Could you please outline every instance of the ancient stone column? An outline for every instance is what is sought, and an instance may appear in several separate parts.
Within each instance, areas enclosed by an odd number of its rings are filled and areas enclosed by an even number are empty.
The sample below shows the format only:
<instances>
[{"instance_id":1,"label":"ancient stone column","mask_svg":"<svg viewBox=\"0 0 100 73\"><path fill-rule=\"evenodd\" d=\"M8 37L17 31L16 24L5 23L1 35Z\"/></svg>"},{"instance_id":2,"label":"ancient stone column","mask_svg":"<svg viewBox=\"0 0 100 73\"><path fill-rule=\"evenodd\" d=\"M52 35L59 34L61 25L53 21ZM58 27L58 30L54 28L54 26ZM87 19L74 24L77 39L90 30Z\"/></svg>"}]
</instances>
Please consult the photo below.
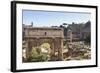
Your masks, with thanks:
<instances>
[{"instance_id":1,"label":"ancient stone column","mask_svg":"<svg viewBox=\"0 0 100 73\"><path fill-rule=\"evenodd\" d=\"M59 61L63 60L63 39L59 39L58 50L58 60L61 60Z\"/></svg>"},{"instance_id":2,"label":"ancient stone column","mask_svg":"<svg viewBox=\"0 0 100 73\"><path fill-rule=\"evenodd\" d=\"M70 31L70 42L71 44L73 39L72 30L70 30Z\"/></svg>"},{"instance_id":3,"label":"ancient stone column","mask_svg":"<svg viewBox=\"0 0 100 73\"><path fill-rule=\"evenodd\" d=\"M28 57L28 40L26 40L26 46L27 44L26 51L26 60Z\"/></svg>"},{"instance_id":4,"label":"ancient stone column","mask_svg":"<svg viewBox=\"0 0 100 73\"><path fill-rule=\"evenodd\" d=\"M27 58L32 54L30 53L32 49L32 43L31 39L28 39L27 41L27 45L26 54Z\"/></svg>"},{"instance_id":5,"label":"ancient stone column","mask_svg":"<svg viewBox=\"0 0 100 73\"><path fill-rule=\"evenodd\" d=\"M52 41L50 45L51 45L51 55L50 53L51 57L51 61L55 59L54 56L54 52L55 54L54 49L54 39L52 39Z\"/></svg>"},{"instance_id":6,"label":"ancient stone column","mask_svg":"<svg viewBox=\"0 0 100 73\"><path fill-rule=\"evenodd\" d=\"M40 45L40 39L38 38L36 38L35 42L36 40L35 44L36 42L36 47L39 47Z\"/></svg>"}]
</instances>

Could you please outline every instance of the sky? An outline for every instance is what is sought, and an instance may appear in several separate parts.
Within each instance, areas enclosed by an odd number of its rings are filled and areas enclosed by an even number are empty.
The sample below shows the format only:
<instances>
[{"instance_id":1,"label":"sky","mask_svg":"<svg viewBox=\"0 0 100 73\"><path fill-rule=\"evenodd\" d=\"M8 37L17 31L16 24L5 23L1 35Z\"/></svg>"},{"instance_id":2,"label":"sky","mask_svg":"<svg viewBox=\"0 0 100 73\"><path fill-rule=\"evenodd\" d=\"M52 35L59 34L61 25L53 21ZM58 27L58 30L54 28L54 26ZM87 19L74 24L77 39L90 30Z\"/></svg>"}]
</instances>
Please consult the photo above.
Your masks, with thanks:
<instances>
[{"instance_id":1,"label":"sky","mask_svg":"<svg viewBox=\"0 0 100 73\"><path fill-rule=\"evenodd\" d=\"M82 13L76 12L63 12L59 11L61 12L55 11L41 11L37 10L39 11L33 10L23 10L22 15L24 16L22 17L23 19L22 18L23 22L22 23L26 25L31 25L32 21L33 22L33 26L36 27L45 27L58 26L62 25L64 23L71 24L72 22L79 23L85 23L90 20L91 14L89 13L84 13L80 12Z\"/></svg>"}]
</instances>

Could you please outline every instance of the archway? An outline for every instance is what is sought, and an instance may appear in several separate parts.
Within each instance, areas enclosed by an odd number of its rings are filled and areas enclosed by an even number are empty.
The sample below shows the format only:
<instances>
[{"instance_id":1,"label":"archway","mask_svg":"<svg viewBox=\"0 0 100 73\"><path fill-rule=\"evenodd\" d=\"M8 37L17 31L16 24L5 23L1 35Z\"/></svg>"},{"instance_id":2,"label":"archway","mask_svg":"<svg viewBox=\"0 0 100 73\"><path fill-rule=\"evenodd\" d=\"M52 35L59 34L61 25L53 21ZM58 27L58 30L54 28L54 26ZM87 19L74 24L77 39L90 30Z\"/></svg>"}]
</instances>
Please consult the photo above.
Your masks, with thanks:
<instances>
[{"instance_id":1,"label":"archway","mask_svg":"<svg viewBox=\"0 0 100 73\"><path fill-rule=\"evenodd\" d=\"M41 47L43 52L43 47L46 47L44 48L49 49L49 53L48 54L50 58L49 57L49 61L59 61L63 60L63 56L62 51L63 42L62 39L58 38L40 38L36 39L38 38L35 38L31 39L26 39L27 43L26 54L26 58L27 58L31 55L32 49L32 47ZM45 48L47 47L43 45L48 45L49 47L50 48Z\"/></svg>"},{"instance_id":2,"label":"archway","mask_svg":"<svg viewBox=\"0 0 100 73\"><path fill-rule=\"evenodd\" d=\"M41 44L45 43L49 43L50 45L51 52L50 53L50 60L52 61L56 61L57 60L62 61L63 59L63 50L62 52L63 48L63 41L64 37L63 32L63 28L57 28L47 27L49 28L41 27L43 28L37 27L29 27L25 26L27 27L22 27L24 28L23 32L25 33L23 36L23 41L27 42L26 43L26 47L25 45L26 49L26 59L30 56L32 51L32 47L36 47L41 46Z\"/></svg>"}]
</instances>

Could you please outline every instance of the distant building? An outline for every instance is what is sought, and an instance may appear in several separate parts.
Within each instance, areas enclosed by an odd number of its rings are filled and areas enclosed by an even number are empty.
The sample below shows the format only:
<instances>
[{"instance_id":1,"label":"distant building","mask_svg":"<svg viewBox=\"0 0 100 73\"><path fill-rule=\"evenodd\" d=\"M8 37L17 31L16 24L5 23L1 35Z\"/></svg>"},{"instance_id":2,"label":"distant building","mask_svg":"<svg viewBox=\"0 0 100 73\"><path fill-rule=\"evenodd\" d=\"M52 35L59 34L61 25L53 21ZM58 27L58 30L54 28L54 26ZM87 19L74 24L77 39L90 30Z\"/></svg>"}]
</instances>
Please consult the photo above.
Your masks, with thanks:
<instances>
[{"instance_id":1,"label":"distant building","mask_svg":"<svg viewBox=\"0 0 100 73\"><path fill-rule=\"evenodd\" d=\"M86 37L91 35L91 22L89 20L87 23L83 24L69 24L67 28L63 26L62 27L64 30L64 38L68 40L66 41L70 41L71 36L72 38L72 41L75 41L84 40ZM72 33L72 36L71 35Z\"/></svg>"},{"instance_id":2,"label":"distant building","mask_svg":"<svg viewBox=\"0 0 100 73\"><path fill-rule=\"evenodd\" d=\"M81 36L83 40L84 39L89 36L91 37L91 22L89 20L86 24L85 22L85 26L83 28Z\"/></svg>"}]
</instances>

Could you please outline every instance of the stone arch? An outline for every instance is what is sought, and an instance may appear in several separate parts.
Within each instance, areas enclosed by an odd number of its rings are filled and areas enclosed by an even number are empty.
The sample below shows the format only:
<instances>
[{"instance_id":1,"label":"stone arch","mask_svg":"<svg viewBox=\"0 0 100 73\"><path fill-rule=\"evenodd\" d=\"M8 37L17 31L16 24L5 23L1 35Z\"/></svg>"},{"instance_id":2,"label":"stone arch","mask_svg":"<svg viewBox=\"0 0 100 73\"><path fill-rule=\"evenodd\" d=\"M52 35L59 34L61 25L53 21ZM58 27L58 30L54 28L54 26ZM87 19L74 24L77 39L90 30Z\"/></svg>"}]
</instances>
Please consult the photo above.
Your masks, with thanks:
<instances>
[{"instance_id":1,"label":"stone arch","mask_svg":"<svg viewBox=\"0 0 100 73\"><path fill-rule=\"evenodd\" d=\"M50 56L51 60L55 60L54 55L54 42L52 38L42 38L39 40L40 44L40 45L44 43L49 43L50 45Z\"/></svg>"},{"instance_id":2,"label":"stone arch","mask_svg":"<svg viewBox=\"0 0 100 73\"><path fill-rule=\"evenodd\" d=\"M62 43L63 43L62 39L58 38L29 38L31 39L27 39L27 45L26 54L27 58L31 53L33 45L34 47L39 46L44 43L49 43L50 45L50 50L51 48L50 55L50 60L53 61L62 60L63 59L62 48Z\"/></svg>"},{"instance_id":3,"label":"stone arch","mask_svg":"<svg viewBox=\"0 0 100 73\"><path fill-rule=\"evenodd\" d=\"M40 43L46 42L50 44L51 46L51 50L50 57L51 55L51 60L55 61L56 60L61 60L59 61L63 60L63 50L62 52L63 48L63 41L64 37L63 30L64 32L63 28L55 27L57 28L49 27L48 28L42 27L32 27L28 26L30 27L26 26L23 26L23 42L25 39L26 45L25 44L26 48L26 60L28 56L29 56L32 49L32 46L39 46L42 44ZM57 54L57 57L55 57L55 54ZM25 45L21 46L24 47L24 46Z\"/></svg>"}]
</instances>

